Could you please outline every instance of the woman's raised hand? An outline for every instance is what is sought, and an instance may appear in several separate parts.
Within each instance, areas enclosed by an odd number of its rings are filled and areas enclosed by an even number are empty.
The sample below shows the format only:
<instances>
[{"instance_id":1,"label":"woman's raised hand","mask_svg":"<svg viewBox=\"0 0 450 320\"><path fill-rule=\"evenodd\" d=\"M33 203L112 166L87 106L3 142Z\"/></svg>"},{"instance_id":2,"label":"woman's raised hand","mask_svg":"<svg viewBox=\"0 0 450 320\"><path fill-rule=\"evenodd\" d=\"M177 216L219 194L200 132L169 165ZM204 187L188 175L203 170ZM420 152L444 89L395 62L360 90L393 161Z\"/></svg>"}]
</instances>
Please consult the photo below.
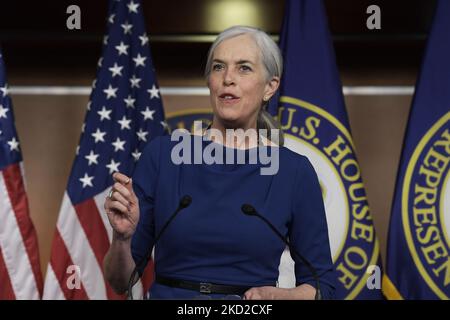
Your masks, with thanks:
<instances>
[{"instance_id":1,"label":"woman's raised hand","mask_svg":"<svg viewBox=\"0 0 450 320\"><path fill-rule=\"evenodd\" d=\"M107 215L114 232L115 238L126 240L130 239L136 228L139 218L139 205L138 200L132 188L132 179L123 174L117 172L113 174L113 179L115 182L105 201L104 206Z\"/></svg>"}]
</instances>

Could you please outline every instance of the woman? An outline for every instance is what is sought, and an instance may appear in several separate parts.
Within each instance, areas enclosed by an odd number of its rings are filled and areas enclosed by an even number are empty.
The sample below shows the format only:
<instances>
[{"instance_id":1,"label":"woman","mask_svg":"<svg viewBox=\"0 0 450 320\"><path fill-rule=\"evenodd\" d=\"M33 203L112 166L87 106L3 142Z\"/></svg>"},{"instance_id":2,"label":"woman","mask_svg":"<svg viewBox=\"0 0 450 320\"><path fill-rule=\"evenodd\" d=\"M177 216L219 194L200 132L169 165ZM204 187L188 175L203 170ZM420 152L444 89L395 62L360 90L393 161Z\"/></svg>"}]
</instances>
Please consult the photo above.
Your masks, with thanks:
<instances>
[{"instance_id":1,"label":"woman","mask_svg":"<svg viewBox=\"0 0 450 320\"><path fill-rule=\"evenodd\" d=\"M265 148L278 154L279 168L274 175L261 175L261 163L245 164L240 163L186 164L174 164L172 152L175 144L169 137L156 137L143 152L132 179L120 173L114 173L115 183L105 203L105 209L113 229L113 240L104 262L105 276L115 290L122 293L127 290L130 277L137 264L141 274L147 261L147 257L155 244L154 258L156 279L150 290L150 298L195 298L205 294L216 299L238 294L245 299L313 299L316 294L316 283L311 271L297 254L293 254L297 287L289 289L277 288L278 268L285 245L262 219L243 214L242 204L248 204L285 237L289 238L292 249L310 261L318 276L322 298L332 298L334 291L334 274L330 253L326 220L321 193L315 172L307 159L267 139L250 135L248 139L226 139L226 129L275 129L273 122L263 108L279 87L283 60L277 46L268 35L258 29L237 26L228 29L220 34L210 49L205 72L214 114L211 128L224 135L224 140L206 139L200 136L202 147L221 145L225 150L248 156L251 151ZM187 208L179 210L179 200L188 195L187 203L181 205Z\"/></svg>"}]
</instances>

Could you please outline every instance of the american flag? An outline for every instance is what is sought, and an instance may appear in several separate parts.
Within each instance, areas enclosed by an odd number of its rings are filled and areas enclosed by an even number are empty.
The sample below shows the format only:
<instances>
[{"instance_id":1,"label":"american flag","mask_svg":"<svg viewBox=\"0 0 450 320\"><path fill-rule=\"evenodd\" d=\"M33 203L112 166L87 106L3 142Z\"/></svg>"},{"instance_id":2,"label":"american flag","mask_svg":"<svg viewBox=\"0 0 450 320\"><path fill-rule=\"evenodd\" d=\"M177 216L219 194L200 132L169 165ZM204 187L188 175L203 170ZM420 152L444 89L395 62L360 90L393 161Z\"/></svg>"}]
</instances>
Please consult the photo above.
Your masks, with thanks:
<instances>
[{"instance_id":1,"label":"american flag","mask_svg":"<svg viewBox=\"0 0 450 320\"><path fill-rule=\"evenodd\" d=\"M24 184L22 158L15 126L11 99L8 93L8 87L6 81L5 68L1 52L0 53L0 183L0 300L7 299L40 299L42 292L42 276L40 267L38 246L36 233L29 215L28 201Z\"/></svg>"},{"instance_id":2,"label":"american flag","mask_svg":"<svg viewBox=\"0 0 450 320\"><path fill-rule=\"evenodd\" d=\"M146 34L141 2L137 0L125 1L110 1L109 11L107 19L108 31L103 40L103 54L98 63L97 79L94 83L83 126L80 141L60 211L44 288L44 299L113 299L124 298L114 293L103 277L102 268L103 259L110 245L113 232L103 208L104 201L113 183L112 174L118 171L130 176L146 143L152 138L163 134L165 130L164 113L150 53L149 40ZM137 296L148 289L150 278L135 286L134 295ZM151 270L147 269L146 274L151 276Z\"/></svg>"}]
</instances>

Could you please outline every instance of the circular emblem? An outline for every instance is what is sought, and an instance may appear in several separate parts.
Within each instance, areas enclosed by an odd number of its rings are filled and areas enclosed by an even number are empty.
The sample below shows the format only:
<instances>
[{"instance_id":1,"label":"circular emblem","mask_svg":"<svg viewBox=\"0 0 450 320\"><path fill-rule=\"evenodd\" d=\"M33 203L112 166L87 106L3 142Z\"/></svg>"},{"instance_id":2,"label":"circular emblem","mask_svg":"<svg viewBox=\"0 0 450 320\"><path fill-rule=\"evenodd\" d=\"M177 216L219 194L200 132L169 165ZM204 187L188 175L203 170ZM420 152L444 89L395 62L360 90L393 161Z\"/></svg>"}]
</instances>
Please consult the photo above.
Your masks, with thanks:
<instances>
[{"instance_id":1,"label":"circular emblem","mask_svg":"<svg viewBox=\"0 0 450 320\"><path fill-rule=\"evenodd\" d=\"M449 239L450 229L450 185L449 178L450 148L450 111L435 123L422 138L416 147L407 165L402 187L402 221L409 250L419 272L432 291L441 299L450 299L450 243Z\"/></svg>"},{"instance_id":2,"label":"circular emblem","mask_svg":"<svg viewBox=\"0 0 450 320\"><path fill-rule=\"evenodd\" d=\"M362 181L360 169L355 157L354 146L349 131L337 118L320 107L298 99L284 96L280 98L280 105L278 109L278 118L285 133L285 146L297 153L304 155L310 160L317 174L322 191L327 219L331 253L339 281L341 285L338 289L339 296L345 296L347 300L356 297L366 284L368 276L367 269L370 265L376 265L379 256L378 245L364 187Z\"/></svg>"}]
</instances>

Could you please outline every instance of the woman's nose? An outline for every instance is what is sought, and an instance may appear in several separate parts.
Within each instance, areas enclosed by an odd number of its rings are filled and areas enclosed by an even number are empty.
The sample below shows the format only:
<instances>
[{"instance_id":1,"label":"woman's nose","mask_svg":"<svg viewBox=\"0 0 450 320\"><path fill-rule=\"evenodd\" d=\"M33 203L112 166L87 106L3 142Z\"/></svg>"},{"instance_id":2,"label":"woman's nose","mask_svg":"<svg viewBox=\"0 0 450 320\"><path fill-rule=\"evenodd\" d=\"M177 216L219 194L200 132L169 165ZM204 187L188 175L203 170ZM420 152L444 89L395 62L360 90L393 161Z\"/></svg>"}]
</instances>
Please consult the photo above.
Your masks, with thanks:
<instances>
[{"instance_id":1,"label":"woman's nose","mask_svg":"<svg viewBox=\"0 0 450 320\"><path fill-rule=\"evenodd\" d=\"M228 69L224 72L224 76L223 81L224 85L229 86L235 84L235 77L233 71Z\"/></svg>"}]
</instances>

